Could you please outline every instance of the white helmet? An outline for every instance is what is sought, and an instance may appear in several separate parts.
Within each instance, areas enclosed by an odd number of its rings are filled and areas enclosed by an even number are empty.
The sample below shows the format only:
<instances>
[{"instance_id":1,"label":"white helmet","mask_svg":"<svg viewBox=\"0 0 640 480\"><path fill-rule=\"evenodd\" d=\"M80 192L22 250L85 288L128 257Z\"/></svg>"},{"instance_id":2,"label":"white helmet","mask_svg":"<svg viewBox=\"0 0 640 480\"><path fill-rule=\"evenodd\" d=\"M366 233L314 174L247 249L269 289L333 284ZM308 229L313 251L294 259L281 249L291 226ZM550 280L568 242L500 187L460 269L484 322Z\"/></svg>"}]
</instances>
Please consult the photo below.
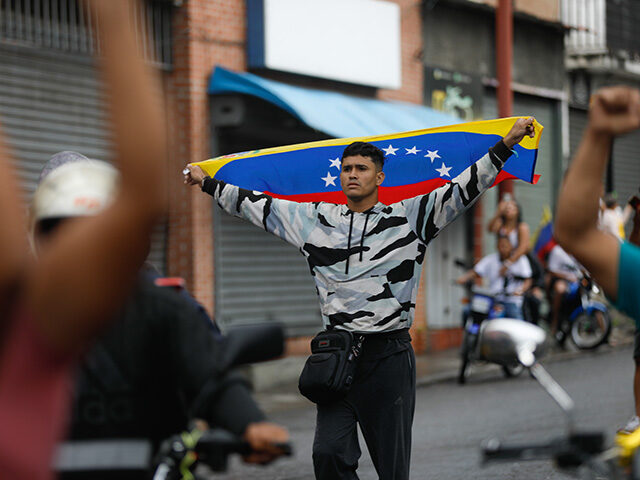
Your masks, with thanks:
<instances>
[{"instance_id":1,"label":"white helmet","mask_svg":"<svg viewBox=\"0 0 640 480\"><path fill-rule=\"evenodd\" d=\"M31 216L32 226L45 219L73 217L94 215L102 211L112 202L117 187L119 175L118 171L108 163L95 160L88 160L84 161L67 163L56 168L43 178L34 194L31 206Z\"/></svg>"}]
</instances>

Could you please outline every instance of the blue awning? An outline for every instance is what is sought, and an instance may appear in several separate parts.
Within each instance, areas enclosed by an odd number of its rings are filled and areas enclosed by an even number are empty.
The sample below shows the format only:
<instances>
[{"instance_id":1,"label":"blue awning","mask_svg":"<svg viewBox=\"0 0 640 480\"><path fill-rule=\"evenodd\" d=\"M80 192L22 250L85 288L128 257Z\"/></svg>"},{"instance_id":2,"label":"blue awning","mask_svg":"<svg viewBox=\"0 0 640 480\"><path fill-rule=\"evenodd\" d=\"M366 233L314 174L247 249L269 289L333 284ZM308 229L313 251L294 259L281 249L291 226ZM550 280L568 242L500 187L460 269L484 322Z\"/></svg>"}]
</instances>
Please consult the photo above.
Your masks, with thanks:
<instances>
[{"instance_id":1,"label":"blue awning","mask_svg":"<svg viewBox=\"0 0 640 480\"><path fill-rule=\"evenodd\" d=\"M458 118L427 107L404 102L367 99L335 92L298 87L267 79L248 73L239 73L217 66L210 79L208 90L210 94L219 94L238 93L259 97L287 111L307 125L332 137L355 137L386 134L463 123Z\"/></svg>"}]
</instances>

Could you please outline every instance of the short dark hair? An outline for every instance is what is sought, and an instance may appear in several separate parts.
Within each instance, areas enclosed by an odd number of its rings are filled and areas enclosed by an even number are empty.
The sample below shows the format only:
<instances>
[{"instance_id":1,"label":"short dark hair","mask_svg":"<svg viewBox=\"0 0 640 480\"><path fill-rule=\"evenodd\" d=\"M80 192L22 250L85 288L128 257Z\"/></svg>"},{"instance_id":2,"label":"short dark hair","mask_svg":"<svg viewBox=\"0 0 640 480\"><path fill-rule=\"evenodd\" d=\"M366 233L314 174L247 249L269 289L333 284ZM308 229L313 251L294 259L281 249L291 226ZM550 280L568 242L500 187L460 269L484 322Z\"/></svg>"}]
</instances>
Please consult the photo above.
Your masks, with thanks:
<instances>
[{"instance_id":1,"label":"short dark hair","mask_svg":"<svg viewBox=\"0 0 640 480\"><path fill-rule=\"evenodd\" d=\"M384 155L383 151L374 145L366 142L356 141L347 146L343 152L341 161L347 157L359 155L363 157L367 157L377 166L379 170L382 170L384 165Z\"/></svg>"}]
</instances>

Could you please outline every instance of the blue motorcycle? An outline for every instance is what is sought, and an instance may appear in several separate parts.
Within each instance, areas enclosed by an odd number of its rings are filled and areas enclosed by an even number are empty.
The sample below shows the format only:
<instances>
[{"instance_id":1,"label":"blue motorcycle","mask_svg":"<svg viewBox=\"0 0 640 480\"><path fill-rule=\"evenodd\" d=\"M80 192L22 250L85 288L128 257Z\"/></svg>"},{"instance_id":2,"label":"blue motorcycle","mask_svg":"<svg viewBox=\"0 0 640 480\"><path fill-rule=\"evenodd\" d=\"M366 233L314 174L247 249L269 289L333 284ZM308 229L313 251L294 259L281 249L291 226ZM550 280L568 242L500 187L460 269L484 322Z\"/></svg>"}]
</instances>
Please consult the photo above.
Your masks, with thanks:
<instances>
[{"instance_id":1,"label":"blue motorcycle","mask_svg":"<svg viewBox=\"0 0 640 480\"><path fill-rule=\"evenodd\" d=\"M482 323L488 320L504 317L504 309L501 303L497 300L495 296L485 289L470 285L468 285L468 308L464 316L464 322L463 339L461 349L461 364L457 380L459 384L464 384L468 375L469 365L475 361L487 361L483 359L479 349L478 342L479 335ZM524 369L522 365L517 362L509 364L500 364L503 372L506 377L511 377L519 375Z\"/></svg>"},{"instance_id":2,"label":"blue motorcycle","mask_svg":"<svg viewBox=\"0 0 640 480\"><path fill-rule=\"evenodd\" d=\"M606 305L592 298L601 291L589 276L584 276L580 281L571 284L569 290L565 295L561 308L556 339L561 346L565 344L567 337L571 338L572 342L578 349L585 350L594 349L607 342L611 331L611 319Z\"/></svg>"}]
</instances>

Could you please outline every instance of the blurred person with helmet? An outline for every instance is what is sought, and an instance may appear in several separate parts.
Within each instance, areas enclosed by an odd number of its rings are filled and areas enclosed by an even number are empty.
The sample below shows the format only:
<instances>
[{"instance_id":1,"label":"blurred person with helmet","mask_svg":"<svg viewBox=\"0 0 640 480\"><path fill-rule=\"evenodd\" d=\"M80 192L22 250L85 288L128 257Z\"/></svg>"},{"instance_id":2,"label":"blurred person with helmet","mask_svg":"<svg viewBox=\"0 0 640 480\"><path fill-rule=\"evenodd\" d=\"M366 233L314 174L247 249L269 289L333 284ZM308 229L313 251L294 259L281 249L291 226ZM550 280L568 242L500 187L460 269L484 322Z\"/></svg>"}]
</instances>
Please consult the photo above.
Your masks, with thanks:
<instances>
[{"instance_id":1,"label":"blurred person with helmet","mask_svg":"<svg viewBox=\"0 0 640 480\"><path fill-rule=\"evenodd\" d=\"M121 173L120 187L109 203L89 190L76 200L100 213L87 217L78 217L62 226L40 249L36 259L29 257L26 236L26 226L20 207L20 195L11 171L11 162L6 149L0 147L0 215L4 223L0 235L0 431L0 470L2 477L14 480L43 480L52 478L50 465L55 444L62 436L66 425L72 371L82 352L111 320L133 286L137 272L147 254L151 232L156 222L165 212L164 177L165 134L161 104L153 95L155 80L146 66L136 58L133 34L128 25L129 0L89 1L101 25L102 66L106 84L110 91L111 120L115 139L116 161ZM62 169L43 181L42 197L37 202L48 202L45 190L53 191L71 182ZM131 108L131 97L136 99L135 108Z\"/></svg>"},{"instance_id":2,"label":"blurred person with helmet","mask_svg":"<svg viewBox=\"0 0 640 480\"><path fill-rule=\"evenodd\" d=\"M143 270L123 308L118 311L115 322L86 353L77 371L69 438L73 440L108 440L141 439L150 440L154 451L164 439L187 428L188 421L193 417L202 418L210 424L225 428L244 437L258 452L247 460L264 464L283 453L270 444L286 441L289 435L280 427L263 421L264 416L250 395L248 387L241 376L224 372L221 359L225 344L203 320L202 314L195 304L171 289L155 286L153 275ZM89 159L75 152L62 152L53 156L43 169L42 180L35 193L31 207L31 230L37 251L54 238L58 231L76 218L96 215L112 201L119 184L119 173L107 163ZM139 478L147 475L140 471L100 471L65 474L60 478ZM104 445L97 445L94 453L99 456Z\"/></svg>"}]
</instances>

